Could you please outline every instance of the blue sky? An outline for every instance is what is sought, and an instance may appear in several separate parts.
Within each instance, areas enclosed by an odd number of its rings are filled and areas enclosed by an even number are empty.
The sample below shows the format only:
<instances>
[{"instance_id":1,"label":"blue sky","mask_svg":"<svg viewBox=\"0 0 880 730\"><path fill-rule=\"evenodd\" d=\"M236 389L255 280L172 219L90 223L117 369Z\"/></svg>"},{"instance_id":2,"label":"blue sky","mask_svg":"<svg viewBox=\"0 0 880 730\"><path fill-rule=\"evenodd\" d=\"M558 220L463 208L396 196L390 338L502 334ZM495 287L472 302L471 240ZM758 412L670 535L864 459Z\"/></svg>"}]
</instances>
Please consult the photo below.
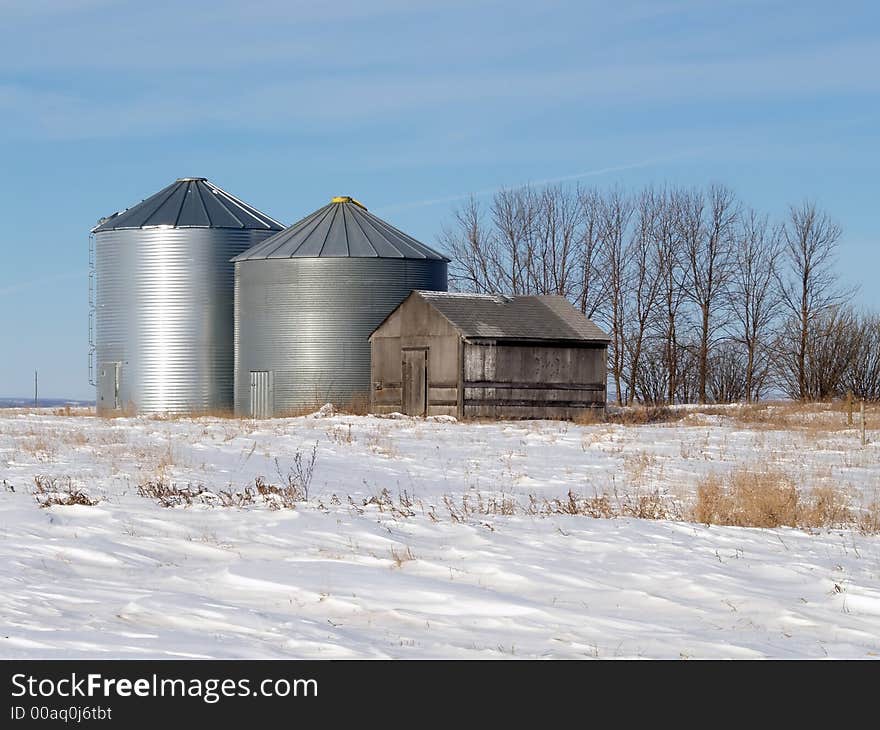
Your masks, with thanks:
<instances>
[{"instance_id":1,"label":"blue sky","mask_svg":"<svg viewBox=\"0 0 880 730\"><path fill-rule=\"evenodd\" d=\"M880 201L880 11L875 3L781 2L478 2L392 0L315 2L277 1L109 2L105 0L0 0L0 200L2 263L0 270L0 397L28 394L37 367L45 396L92 398L87 381L87 233L99 217L133 204L180 176L204 176L287 224L341 194L352 194L377 213L430 245L464 196L531 182L566 179L599 185L728 183L748 203L781 217L788 203L814 198L844 226L839 266L843 283L862 285L859 304L880 310L878 208Z\"/></svg>"}]
</instances>

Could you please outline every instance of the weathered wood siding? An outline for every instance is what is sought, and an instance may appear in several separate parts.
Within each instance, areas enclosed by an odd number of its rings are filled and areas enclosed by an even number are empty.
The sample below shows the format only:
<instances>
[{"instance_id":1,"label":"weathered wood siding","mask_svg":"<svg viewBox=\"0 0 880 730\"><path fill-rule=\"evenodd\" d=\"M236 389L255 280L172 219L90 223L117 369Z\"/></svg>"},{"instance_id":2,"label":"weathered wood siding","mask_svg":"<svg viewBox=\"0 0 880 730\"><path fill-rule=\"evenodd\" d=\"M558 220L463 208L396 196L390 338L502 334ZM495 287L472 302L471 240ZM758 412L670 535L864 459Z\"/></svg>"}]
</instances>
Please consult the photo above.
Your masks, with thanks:
<instances>
[{"instance_id":1,"label":"weathered wood siding","mask_svg":"<svg viewBox=\"0 0 880 730\"><path fill-rule=\"evenodd\" d=\"M484 342L465 342L458 331L434 308L418 296L410 295L371 337L371 413L407 412L403 396L402 367L405 351L425 350L427 358L427 415L451 415L461 418L539 418L572 419L588 409L604 409L606 402L606 347L602 344L569 345Z\"/></svg>"},{"instance_id":2,"label":"weathered wood siding","mask_svg":"<svg viewBox=\"0 0 880 730\"><path fill-rule=\"evenodd\" d=\"M508 418L572 418L589 408L604 408L606 403L606 347L497 343L489 341L484 343L464 343L463 417Z\"/></svg>"},{"instance_id":3,"label":"weathered wood siding","mask_svg":"<svg viewBox=\"0 0 880 730\"><path fill-rule=\"evenodd\" d=\"M372 356L371 361L371 413L404 412L402 374L403 351L423 348L427 350L427 414L460 416L461 392L459 386L460 381L461 339L458 333L443 316L419 297L410 296L371 337Z\"/></svg>"}]
</instances>

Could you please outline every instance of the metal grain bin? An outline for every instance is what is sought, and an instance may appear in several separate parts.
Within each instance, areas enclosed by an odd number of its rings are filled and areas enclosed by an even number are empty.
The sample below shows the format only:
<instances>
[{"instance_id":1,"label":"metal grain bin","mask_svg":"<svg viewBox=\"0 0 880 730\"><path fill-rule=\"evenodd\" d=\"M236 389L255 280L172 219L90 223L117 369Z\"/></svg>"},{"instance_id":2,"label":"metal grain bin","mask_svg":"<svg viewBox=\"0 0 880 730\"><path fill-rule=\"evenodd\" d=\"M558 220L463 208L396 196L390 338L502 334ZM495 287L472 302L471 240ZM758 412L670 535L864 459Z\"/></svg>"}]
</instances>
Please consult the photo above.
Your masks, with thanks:
<instances>
[{"instance_id":1,"label":"metal grain bin","mask_svg":"<svg viewBox=\"0 0 880 730\"><path fill-rule=\"evenodd\" d=\"M233 402L233 266L229 259L284 228L281 224L202 178L182 178L130 209L103 219L93 231L94 319L93 348L98 412L203 412L231 410Z\"/></svg>"},{"instance_id":2,"label":"metal grain bin","mask_svg":"<svg viewBox=\"0 0 880 730\"><path fill-rule=\"evenodd\" d=\"M364 206L349 197L336 197L328 205L235 258L235 413L263 418L313 408L329 401L345 407L354 401L368 402L370 385L370 333L413 289L447 291L447 258L368 212Z\"/></svg>"}]
</instances>

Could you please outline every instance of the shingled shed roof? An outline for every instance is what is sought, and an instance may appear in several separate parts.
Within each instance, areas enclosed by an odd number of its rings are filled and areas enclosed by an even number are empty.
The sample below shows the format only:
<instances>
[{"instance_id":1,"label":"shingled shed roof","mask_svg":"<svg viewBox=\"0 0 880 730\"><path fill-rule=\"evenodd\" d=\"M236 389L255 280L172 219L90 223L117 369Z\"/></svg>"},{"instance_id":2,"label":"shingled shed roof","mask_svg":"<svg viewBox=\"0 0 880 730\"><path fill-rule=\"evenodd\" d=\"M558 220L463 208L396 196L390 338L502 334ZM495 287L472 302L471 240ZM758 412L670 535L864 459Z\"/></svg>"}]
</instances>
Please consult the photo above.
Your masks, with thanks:
<instances>
[{"instance_id":1,"label":"shingled shed roof","mask_svg":"<svg viewBox=\"0 0 880 730\"><path fill-rule=\"evenodd\" d=\"M417 291L416 294L428 302L448 320L467 339L572 341L609 342L608 335L561 296L512 296L471 294L425 291Z\"/></svg>"}]
</instances>

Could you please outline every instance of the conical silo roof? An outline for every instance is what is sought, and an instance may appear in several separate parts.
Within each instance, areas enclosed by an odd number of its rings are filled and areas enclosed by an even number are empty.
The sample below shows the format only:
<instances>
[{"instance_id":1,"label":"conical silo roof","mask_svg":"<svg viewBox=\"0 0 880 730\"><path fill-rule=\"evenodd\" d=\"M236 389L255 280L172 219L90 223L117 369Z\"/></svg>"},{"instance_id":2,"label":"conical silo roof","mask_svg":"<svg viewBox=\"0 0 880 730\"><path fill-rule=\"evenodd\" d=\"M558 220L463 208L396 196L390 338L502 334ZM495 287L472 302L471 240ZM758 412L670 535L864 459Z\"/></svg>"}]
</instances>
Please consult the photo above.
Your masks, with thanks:
<instances>
[{"instance_id":1,"label":"conical silo roof","mask_svg":"<svg viewBox=\"0 0 880 730\"><path fill-rule=\"evenodd\" d=\"M113 230L155 228L211 228L282 231L282 224L213 184L205 178L180 178L170 185L130 208L102 219L92 232L96 233Z\"/></svg>"},{"instance_id":2,"label":"conical silo roof","mask_svg":"<svg viewBox=\"0 0 880 730\"><path fill-rule=\"evenodd\" d=\"M270 237L236 257L232 261L297 258L386 258L449 261L446 257L369 212L365 206L347 195L332 198L330 203L282 231Z\"/></svg>"}]
</instances>

